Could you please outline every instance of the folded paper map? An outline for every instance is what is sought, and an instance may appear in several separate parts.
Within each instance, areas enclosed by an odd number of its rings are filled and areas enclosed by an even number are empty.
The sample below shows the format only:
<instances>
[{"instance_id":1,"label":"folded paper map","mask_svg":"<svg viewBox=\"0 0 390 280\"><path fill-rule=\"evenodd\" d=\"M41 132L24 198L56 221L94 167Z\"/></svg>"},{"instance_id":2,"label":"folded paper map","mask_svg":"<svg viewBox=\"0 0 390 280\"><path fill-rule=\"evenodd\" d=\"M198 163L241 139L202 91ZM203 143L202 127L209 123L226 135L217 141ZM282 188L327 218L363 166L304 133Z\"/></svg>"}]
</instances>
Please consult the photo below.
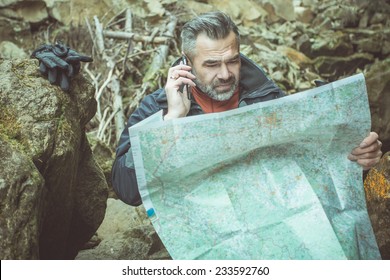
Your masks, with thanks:
<instances>
[{"instance_id":1,"label":"folded paper map","mask_svg":"<svg viewBox=\"0 0 390 280\"><path fill-rule=\"evenodd\" d=\"M163 121L160 112L130 128L131 141L138 183L144 206L157 232L173 259L381 259L367 212L362 177L362 169L358 164L347 159L348 154L370 133L371 121L364 76L359 74L320 87L274 100L251 105L220 113L215 113Z\"/></svg>"}]
</instances>

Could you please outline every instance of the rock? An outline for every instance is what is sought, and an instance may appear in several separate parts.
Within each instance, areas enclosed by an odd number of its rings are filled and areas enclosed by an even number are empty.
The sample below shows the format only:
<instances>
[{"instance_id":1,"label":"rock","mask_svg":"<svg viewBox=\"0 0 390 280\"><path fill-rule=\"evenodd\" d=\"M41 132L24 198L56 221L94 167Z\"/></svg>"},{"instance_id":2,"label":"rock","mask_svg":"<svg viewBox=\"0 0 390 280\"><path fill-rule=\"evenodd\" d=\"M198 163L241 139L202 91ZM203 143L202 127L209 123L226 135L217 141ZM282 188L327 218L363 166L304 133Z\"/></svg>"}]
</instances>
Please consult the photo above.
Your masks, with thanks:
<instances>
[{"instance_id":1,"label":"rock","mask_svg":"<svg viewBox=\"0 0 390 280\"><path fill-rule=\"evenodd\" d=\"M364 182L365 194L366 192L367 207L380 252L383 259L390 260L390 152L384 155L379 163L373 168L369 172Z\"/></svg>"},{"instance_id":2,"label":"rock","mask_svg":"<svg viewBox=\"0 0 390 280\"><path fill-rule=\"evenodd\" d=\"M10 18L22 20L28 23L36 23L44 21L50 17L65 25L73 24L77 25L85 21L85 17L91 19L94 14L101 18L105 13L110 16L114 16L128 6L128 3L124 0L108 0L104 1L96 0L89 1L79 0L66 0L58 1L48 0L36 1L14 0L2 0L0 3L0 14L4 14L4 10L8 8L7 14L13 13L14 16ZM137 8L136 11L141 10Z\"/></svg>"},{"instance_id":3,"label":"rock","mask_svg":"<svg viewBox=\"0 0 390 280\"><path fill-rule=\"evenodd\" d=\"M92 136L90 137L89 137L93 154L95 159L102 170L106 180L108 187L109 193L109 197L113 198L117 198L117 196L113 189L111 179L111 170L115 157L115 152L108 146L103 142L98 140Z\"/></svg>"},{"instance_id":4,"label":"rock","mask_svg":"<svg viewBox=\"0 0 390 280\"><path fill-rule=\"evenodd\" d=\"M219 10L224 11L230 15L235 19L241 20L244 26L249 26L255 23L260 21L263 17L267 16L267 12L263 9L260 3L251 1L250 0L232 1L208 0L208 3L214 7L208 10ZM185 1L187 2L180 1L177 2L181 2L187 6L187 3L193 1ZM201 13L206 11L204 9Z\"/></svg>"},{"instance_id":5,"label":"rock","mask_svg":"<svg viewBox=\"0 0 390 280\"><path fill-rule=\"evenodd\" d=\"M27 37L29 36L31 27L29 23L24 21L16 20L12 18L1 17L1 13L0 14L0 37L2 41L14 41L15 39L16 38ZM1 8L0 11L1 12Z\"/></svg>"},{"instance_id":6,"label":"rock","mask_svg":"<svg viewBox=\"0 0 390 280\"><path fill-rule=\"evenodd\" d=\"M390 29L379 29L377 30L365 28L365 29L362 28L358 29L345 29L344 31L348 34L355 49L359 52L367 52L376 55L382 54L383 55L387 55L390 51L388 46L390 39Z\"/></svg>"},{"instance_id":7,"label":"rock","mask_svg":"<svg viewBox=\"0 0 390 280\"><path fill-rule=\"evenodd\" d=\"M382 151L390 151L390 93L390 57L382 61L378 61L366 69L365 74L367 89L371 112L372 124L372 130L377 132L381 141L383 142Z\"/></svg>"},{"instance_id":8,"label":"rock","mask_svg":"<svg viewBox=\"0 0 390 280\"><path fill-rule=\"evenodd\" d=\"M20 48L15 44L11 42L7 41L4 41L0 43L0 58L6 59L23 58L27 58L27 55L24 50Z\"/></svg>"},{"instance_id":9,"label":"rock","mask_svg":"<svg viewBox=\"0 0 390 280\"><path fill-rule=\"evenodd\" d=\"M355 73L357 69L364 69L365 66L373 62L375 58L371 54L363 53L357 53L346 57L338 56L322 56L315 59L315 66L319 74L324 77L336 77L349 76Z\"/></svg>"},{"instance_id":10,"label":"rock","mask_svg":"<svg viewBox=\"0 0 390 280\"><path fill-rule=\"evenodd\" d=\"M1 107L0 116L0 155L1 159L0 168L0 209L1 213L0 220L0 259L39 259L39 235L42 213L40 209L40 205L42 201L41 197L44 192L44 180L41 174L37 170L32 160L22 150L19 143L8 138L9 133L4 133L6 129L14 129L11 123L5 125L4 121L11 122L16 122L15 117Z\"/></svg>"},{"instance_id":11,"label":"rock","mask_svg":"<svg viewBox=\"0 0 390 280\"><path fill-rule=\"evenodd\" d=\"M320 56L346 56L354 54L353 46L348 35L342 32L338 31L335 32L330 30L320 34L320 36L314 39L311 46L311 53L307 55L311 58L314 58Z\"/></svg>"},{"instance_id":12,"label":"rock","mask_svg":"<svg viewBox=\"0 0 390 280\"><path fill-rule=\"evenodd\" d=\"M178 1L177 4L179 6L193 11L194 13L199 14L205 11L212 10L213 8L214 7L206 2L208 2L209 1L205 1L206 3L203 3L204 1ZM186 20L190 20L192 17L187 16L186 19ZM233 14L230 16L235 16L235 14Z\"/></svg>"},{"instance_id":13,"label":"rock","mask_svg":"<svg viewBox=\"0 0 390 280\"><path fill-rule=\"evenodd\" d=\"M361 28L366 28L368 25L368 21L369 23L370 16L368 11L366 11L360 19L359 22L358 27Z\"/></svg>"},{"instance_id":14,"label":"rock","mask_svg":"<svg viewBox=\"0 0 390 280\"><path fill-rule=\"evenodd\" d=\"M312 64L313 64L312 60L309 58L304 54L292 48L287 47L283 46L279 46L278 48L277 46L277 52L281 53L282 55L286 57L292 62L299 66L300 68L304 68Z\"/></svg>"},{"instance_id":15,"label":"rock","mask_svg":"<svg viewBox=\"0 0 390 280\"><path fill-rule=\"evenodd\" d=\"M379 36L371 36L373 37L362 39L360 39L360 40L356 42L358 52L366 52L374 54L379 53L381 53L382 49L381 44L378 44L379 40L380 42L381 40Z\"/></svg>"},{"instance_id":16,"label":"rock","mask_svg":"<svg viewBox=\"0 0 390 280\"><path fill-rule=\"evenodd\" d=\"M382 46L382 50L381 51L382 55L387 56L390 54L390 42L388 41L384 41Z\"/></svg>"},{"instance_id":17,"label":"rock","mask_svg":"<svg viewBox=\"0 0 390 280\"><path fill-rule=\"evenodd\" d=\"M301 52L307 55L310 55L311 51L311 46L310 37L306 34L302 34L296 41L296 48Z\"/></svg>"},{"instance_id":18,"label":"rock","mask_svg":"<svg viewBox=\"0 0 390 280\"><path fill-rule=\"evenodd\" d=\"M321 0L302 0L302 5L309 7L318 6L318 2Z\"/></svg>"},{"instance_id":19,"label":"rock","mask_svg":"<svg viewBox=\"0 0 390 280\"><path fill-rule=\"evenodd\" d=\"M369 23L370 25L379 24L385 24L385 23L388 18L388 14L382 13L376 12L378 13L376 13L370 18Z\"/></svg>"},{"instance_id":20,"label":"rock","mask_svg":"<svg viewBox=\"0 0 390 280\"><path fill-rule=\"evenodd\" d=\"M103 173L94 160L84 131L86 123L92 118L96 111L93 86L80 74L73 79L69 93L62 92L58 86L52 85L40 75L37 60L5 60L0 62L0 138L2 142L0 153L0 179L0 210L2 214L0 224L0 259L73 259L83 244L93 236L104 217L107 195L107 186Z\"/></svg>"},{"instance_id":21,"label":"rock","mask_svg":"<svg viewBox=\"0 0 390 280\"><path fill-rule=\"evenodd\" d=\"M9 5L15 4L21 1L19 0L0 0L0 5L1 9L3 7L11 6Z\"/></svg>"},{"instance_id":22,"label":"rock","mask_svg":"<svg viewBox=\"0 0 390 280\"><path fill-rule=\"evenodd\" d=\"M358 10L354 5L350 5L347 3L342 3L342 1L338 1L338 3L331 4L327 3L324 3L318 7L317 14L316 18L313 21L313 25L321 29L322 30L326 30L322 27L324 27L324 22L328 22L332 23L328 26L332 29L339 29L347 27L357 27L359 23L359 15Z\"/></svg>"},{"instance_id":23,"label":"rock","mask_svg":"<svg viewBox=\"0 0 390 280\"><path fill-rule=\"evenodd\" d=\"M301 21L299 22L307 23L307 24L311 23L315 16L313 12L310 8L306 7L294 7L294 11L296 20Z\"/></svg>"},{"instance_id":24,"label":"rock","mask_svg":"<svg viewBox=\"0 0 390 280\"><path fill-rule=\"evenodd\" d=\"M97 238L102 241L94 248L80 251L75 259L94 260L118 259L129 260L167 259L171 259L169 255L146 215L145 210L143 206L136 207L132 207L118 200L109 198L107 202L107 209L105 217L97 232Z\"/></svg>"},{"instance_id":25,"label":"rock","mask_svg":"<svg viewBox=\"0 0 390 280\"><path fill-rule=\"evenodd\" d=\"M31 1L27 4L22 0L15 0L11 1L5 1L4 3L0 3L0 13L4 15L8 15L8 17L25 21L31 23L37 23L47 19L48 15L45 2L43 1Z\"/></svg>"},{"instance_id":26,"label":"rock","mask_svg":"<svg viewBox=\"0 0 390 280\"><path fill-rule=\"evenodd\" d=\"M283 19L287 21L291 21L295 20L295 16L293 2L292 0L260 0L263 5L264 9L268 12L270 17L272 18L271 22L275 22L274 17L278 17Z\"/></svg>"}]
</instances>

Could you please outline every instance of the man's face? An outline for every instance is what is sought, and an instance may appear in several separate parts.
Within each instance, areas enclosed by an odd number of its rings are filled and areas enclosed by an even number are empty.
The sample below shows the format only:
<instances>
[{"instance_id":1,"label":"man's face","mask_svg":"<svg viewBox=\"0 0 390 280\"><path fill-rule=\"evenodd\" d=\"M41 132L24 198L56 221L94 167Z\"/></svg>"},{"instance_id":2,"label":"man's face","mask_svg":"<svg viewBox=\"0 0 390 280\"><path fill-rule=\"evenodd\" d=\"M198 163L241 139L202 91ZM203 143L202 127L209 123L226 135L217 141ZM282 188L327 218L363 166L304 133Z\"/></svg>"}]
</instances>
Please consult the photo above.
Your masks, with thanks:
<instances>
[{"instance_id":1,"label":"man's face","mask_svg":"<svg viewBox=\"0 0 390 280\"><path fill-rule=\"evenodd\" d=\"M205 34L201 34L197 37L196 48L196 54L192 61L192 71L196 78L195 82L200 90L215 100L222 101L230 99L238 86L240 69L241 63L239 53L239 49L234 32L231 32L226 38L217 40L212 40Z\"/></svg>"}]
</instances>

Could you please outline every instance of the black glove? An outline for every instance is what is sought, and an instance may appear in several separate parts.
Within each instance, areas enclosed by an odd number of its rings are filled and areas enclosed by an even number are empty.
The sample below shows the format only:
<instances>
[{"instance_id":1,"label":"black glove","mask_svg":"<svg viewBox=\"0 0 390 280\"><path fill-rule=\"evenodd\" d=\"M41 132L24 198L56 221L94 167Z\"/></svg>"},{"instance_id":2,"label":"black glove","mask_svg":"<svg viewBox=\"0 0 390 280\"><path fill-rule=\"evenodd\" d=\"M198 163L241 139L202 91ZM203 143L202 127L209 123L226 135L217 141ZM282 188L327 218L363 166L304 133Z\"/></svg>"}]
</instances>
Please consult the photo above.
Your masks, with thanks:
<instances>
[{"instance_id":1,"label":"black glove","mask_svg":"<svg viewBox=\"0 0 390 280\"><path fill-rule=\"evenodd\" d=\"M67 55L65 59L66 62L69 63L70 67L68 70L69 70L69 75L72 77L77 74L78 74L81 67L81 65L80 61L83 62L91 62L93 61L92 58L87 56L81 55L74 50L69 48L68 51Z\"/></svg>"},{"instance_id":2,"label":"black glove","mask_svg":"<svg viewBox=\"0 0 390 280\"><path fill-rule=\"evenodd\" d=\"M40 71L43 75L48 77L49 82L52 84L56 84L60 86L62 90L67 91L69 90L70 77L71 78L78 74L81 67L80 61L83 62L93 62L91 57L81 55L74 50L61 43L57 43L54 45L48 45L46 44L33 51L31 57L39 59L39 67Z\"/></svg>"}]
</instances>

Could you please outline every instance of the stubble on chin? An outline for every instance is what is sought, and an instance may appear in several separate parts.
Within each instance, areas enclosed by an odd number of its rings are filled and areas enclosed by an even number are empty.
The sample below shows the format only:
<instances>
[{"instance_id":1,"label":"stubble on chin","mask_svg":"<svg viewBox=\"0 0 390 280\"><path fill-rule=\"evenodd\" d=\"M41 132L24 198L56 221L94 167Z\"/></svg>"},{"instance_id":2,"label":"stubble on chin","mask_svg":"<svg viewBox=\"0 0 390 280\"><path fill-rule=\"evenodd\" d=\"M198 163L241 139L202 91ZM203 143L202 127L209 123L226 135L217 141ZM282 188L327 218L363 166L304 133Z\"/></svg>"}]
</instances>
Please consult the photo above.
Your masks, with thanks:
<instances>
[{"instance_id":1,"label":"stubble on chin","mask_svg":"<svg viewBox=\"0 0 390 280\"><path fill-rule=\"evenodd\" d=\"M197 86L201 91L212 99L218 101L224 101L228 100L233 96L235 91L238 85L236 80L234 82L229 90L224 92L217 92L214 87L214 85L206 85L202 84L199 80L197 80L194 82L198 85Z\"/></svg>"}]
</instances>

